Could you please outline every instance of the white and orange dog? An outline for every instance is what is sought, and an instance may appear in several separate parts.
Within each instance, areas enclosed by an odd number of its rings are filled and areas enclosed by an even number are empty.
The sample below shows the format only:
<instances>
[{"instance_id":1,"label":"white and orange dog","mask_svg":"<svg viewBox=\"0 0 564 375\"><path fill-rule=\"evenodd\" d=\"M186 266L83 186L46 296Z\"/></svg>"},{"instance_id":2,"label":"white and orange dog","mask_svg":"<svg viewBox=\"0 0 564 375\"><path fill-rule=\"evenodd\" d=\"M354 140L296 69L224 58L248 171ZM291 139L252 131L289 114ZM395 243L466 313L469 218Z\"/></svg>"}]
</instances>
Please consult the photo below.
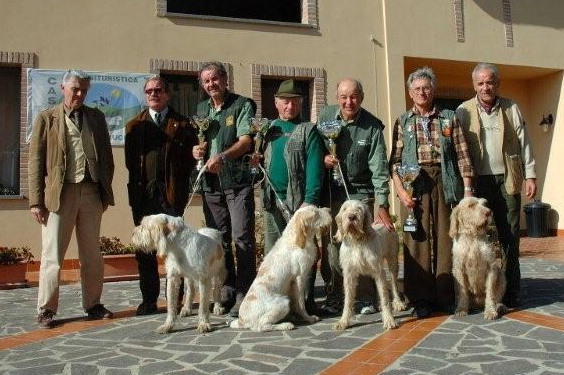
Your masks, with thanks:
<instances>
[{"instance_id":1,"label":"white and orange dog","mask_svg":"<svg viewBox=\"0 0 564 375\"><path fill-rule=\"evenodd\" d=\"M294 324L290 322L281 322L290 312L294 312L305 321L309 323L317 322L319 318L306 312L304 299L307 281L312 265L316 261L318 249L315 237L318 230L329 227L332 222L329 210L325 208L317 208L313 206L306 206L297 210L291 218L281 236L265 257L249 290L241 304L238 318L230 323L230 328L245 328L258 332L277 330L290 330L294 328Z\"/></svg>"},{"instance_id":2,"label":"white and orange dog","mask_svg":"<svg viewBox=\"0 0 564 375\"><path fill-rule=\"evenodd\" d=\"M487 200L473 197L466 197L454 208L451 214L449 235L453 240L453 274L455 281L456 307L455 316L466 316L470 307L484 308L484 319L492 320L497 318L507 310L502 302L502 298L505 291L506 281L500 262L496 261L494 251L487 237L486 231L491 219L491 210L485 206Z\"/></svg>"},{"instance_id":3,"label":"white and orange dog","mask_svg":"<svg viewBox=\"0 0 564 375\"><path fill-rule=\"evenodd\" d=\"M397 289L398 263L397 259L399 244L397 233L388 231L382 224L372 226L372 215L367 205L357 200L348 200L343 203L336 217L336 221L338 230L335 239L342 243L340 249L340 262L343 272L343 279L345 299L343 313L339 321L332 327L337 330L343 330L350 326L350 322L354 315L354 305L359 275L371 276L375 281L378 293L380 310L384 329L390 329L398 327L392 313L392 305L395 311L401 311L406 309L406 304L402 301ZM390 286L384 268L384 260L386 260L392 279ZM393 296L393 304L390 303L388 289L391 285Z\"/></svg>"},{"instance_id":4,"label":"white and orange dog","mask_svg":"<svg viewBox=\"0 0 564 375\"><path fill-rule=\"evenodd\" d=\"M156 329L158 333L167 333L171 331L177 318L179 289L183 277L186 282L188 291L180 316L186 316L190 314L194 293L194 283L198 282L200 298L198 317L198 332L203 333L211 331L211 325L209 320L210 300L213 289L214 314L222 314L224 310L220 302L220 288L226 276L224 254L221 243L221 232L210 228L202 228L197 230L185 224L182 217L176 217L163 214L144 216L140 225L133 229L132 244L143 251L150 252L156 250L159 257L166 257L167 283L167 317L165 323Z\"/></svg>"}]
</instances>

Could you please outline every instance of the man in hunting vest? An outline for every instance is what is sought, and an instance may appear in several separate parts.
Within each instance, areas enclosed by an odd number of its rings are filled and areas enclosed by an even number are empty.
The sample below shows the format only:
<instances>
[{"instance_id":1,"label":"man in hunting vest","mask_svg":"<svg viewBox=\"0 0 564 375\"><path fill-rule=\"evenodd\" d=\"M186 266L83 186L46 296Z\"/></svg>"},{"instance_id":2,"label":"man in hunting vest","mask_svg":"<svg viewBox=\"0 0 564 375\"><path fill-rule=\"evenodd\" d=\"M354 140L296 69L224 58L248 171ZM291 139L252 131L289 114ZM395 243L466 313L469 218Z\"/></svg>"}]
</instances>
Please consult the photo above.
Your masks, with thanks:
<instances>
[{"instance_id":1,"label":"man in hunting vest","mask_svg":"<svg viewBox=\"0 0 564 375\"><path fill-rule=\"evenodd\" d=\"M529 199L534 199L536 192L536 182L535 163L525 124L518 106L513 100L499 97L497 93L500 83L497 67L491 64L479 63L472 72L472 80L476 96L460 105L456 112L465 131L477 177L475 181L476 195L487 199L488 205L492 210L505 261L507 285L503 301L507 307L519 306L520 278L519 252L521 193L524 183L525 196Z\"/></svg>"}]
</instances>

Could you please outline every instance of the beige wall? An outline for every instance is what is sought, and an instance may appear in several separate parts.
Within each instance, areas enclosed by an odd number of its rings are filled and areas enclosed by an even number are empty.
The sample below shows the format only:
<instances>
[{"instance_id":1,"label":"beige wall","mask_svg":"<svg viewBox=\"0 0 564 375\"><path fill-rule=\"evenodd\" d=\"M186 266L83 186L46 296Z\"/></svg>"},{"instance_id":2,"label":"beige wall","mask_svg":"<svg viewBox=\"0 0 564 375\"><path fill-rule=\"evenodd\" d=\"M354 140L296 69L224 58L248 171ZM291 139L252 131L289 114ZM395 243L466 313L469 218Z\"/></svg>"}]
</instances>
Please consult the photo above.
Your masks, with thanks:
<instances>
[{"instance_id":1,"label":"beige wall","mask_svg":"<svg viewBox=\"0 0 564 375\"><path fill-rule=\"evenodd\" d=\"M251 64L320 68L325 71L328 102L334 103L334 89L339 79L346 76L358 77L363 83L366 91L364 106L390 125L407 106L404 82L409 69L425 63L436 69L441 91L470 93L470 72L476 61L490 61L502 66L502 94L518 100L528 124L537 156L539 175L540 198L549 203L559 212L564 211L564 202L559 191L559 161L564 158L562 147L564 120L559 114L562 107L562 68L564 64L564 50L553 47L563 40L562 23L560 15L564 14L564 3L560 0L529 0L511 1L512 11L514 47L507 47L500 1L482 0L464 0L465 42L457 42L452 0L390 0L318 1L318 28L182 18L156 17L156 0L100 0L93 2L66 0L0 0L1 51L33 52L37 57L36 68L63 69L72 67L100 71L149 72L151 59L160 59L197 62L219 60L232 65L234 91L251 96ZM40 231L28 215L26 200L0 199L0 244L13 245L30 244L37 255L40 245ZM104 236L117 236L127 243L132 226L125 188L126 181L122 147L115 147L116 177L114 182L117 204L104 217L102 231ZM555 115L555 124L548 134L542 133L537 125L543 113ZM201 223L201 202L195 201L187 218L194 226ZM391 137L391 126L387 126L388 141ZM75 254L72 244L70 258Z\"/></svg>"}]
</instances>

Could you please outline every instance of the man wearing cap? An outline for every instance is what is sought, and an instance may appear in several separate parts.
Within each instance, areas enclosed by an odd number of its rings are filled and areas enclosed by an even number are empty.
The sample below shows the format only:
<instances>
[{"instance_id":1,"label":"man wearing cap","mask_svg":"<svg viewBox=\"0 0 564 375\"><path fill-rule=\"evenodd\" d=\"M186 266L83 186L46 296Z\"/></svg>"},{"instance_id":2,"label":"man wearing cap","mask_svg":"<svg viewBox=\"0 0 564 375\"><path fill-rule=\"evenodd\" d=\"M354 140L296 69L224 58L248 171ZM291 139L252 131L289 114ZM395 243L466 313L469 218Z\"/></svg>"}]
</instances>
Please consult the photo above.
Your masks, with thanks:
<instances>
[{"instance_id":1,"label":"man wearing cap","mask_svg":"<svg viewBox=\"0 0 564 375\"><path fill-rule=\"evenodd\" d=\"M265 255L272 248L286 226L288 218L283 215L285 210L291 214L304 205L319 205L324 171L323 162L324 145L315 125L309 122L303 122L300 116L302 105L302 95L294 80L286 80L281 83L274 99L279 118L273 121L265 135L264 148L264 163L269 179L265 179L262 188L262 198L264 210ZM307 305L310 312L314 306L312 281L308 295ZM316 265L311 272L316 273Z\"/></svg>"},{"instance_id":2,"label":"man wearing cap","mask_svg":"<svg viewBox=\"0 0 564 375\"><path fill-rule=\"evenodd\" d=\"M363 87L357 79L345 78L338 83L336 93L337 104L326 106L319 115L318 124L328 121L339 121L342 126L340 134L336 141L336 157L325 151L324 164L329 172L339 164L347 187L337 183L331 178L325 180L328 187L325 205L331 208L332 215L336 216L343 202L348 199L347 190L351 199L357 199L366 202L374 214L374 221L381 223L389 230L394 230L388 210L389 180L388 163L383 131L384 126L380 120L361 106L364 96ZM330 239L325 237L323 242L321 268L321 272L326 285L327 297L326 303L322 307L323 312L330 315L338 313L342 309L343 297L342 275L329 261L329 257L337 255L337 251L328 252L331 247L336 250L336 246L329 246ZM358 299L366 302L361 313L371 313L375 311L374 304L376 296L375 284L370 277L360 276Z\"/></svg>"}]
</instances>

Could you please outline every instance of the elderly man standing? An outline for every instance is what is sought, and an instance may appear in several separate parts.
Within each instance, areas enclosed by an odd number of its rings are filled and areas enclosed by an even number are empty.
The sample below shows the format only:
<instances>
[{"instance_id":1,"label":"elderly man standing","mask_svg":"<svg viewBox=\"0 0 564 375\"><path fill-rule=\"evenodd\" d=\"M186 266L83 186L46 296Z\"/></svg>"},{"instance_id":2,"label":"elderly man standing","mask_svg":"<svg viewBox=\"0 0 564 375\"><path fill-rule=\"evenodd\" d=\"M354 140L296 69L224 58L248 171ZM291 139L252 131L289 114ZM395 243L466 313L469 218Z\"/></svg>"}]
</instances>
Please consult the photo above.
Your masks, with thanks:
<instances>
[{"instance_id":1,"label":"elderly man standing","mask_svg":"<svg viewBox=\"0 0 564 375\"><path fill-rule=\"evenodd\" d=\"M72 233L75 228L81 269L82 293L82 305L90 319L109 319L114 315L100 303L103 285L103 262L99 247L100 226L103 212L114 203L112 184L114 165L109 133L105 118L101 111L83 105L90 85L90 76L80 70L69 70L64 74L62 84L63 102L40 113L34 123L29 154L29 202L32 216L42 227L42 248L38 295L38 325L42 328L53 328L58 306L60 270Z\"/></svg>"},{"instance_id":2,"label":"elderly man standing","mask_svg":"<svg viewBox=\"0 0 564 375\"><path fill-rule=\"evenodd\" d=\"M300 116L302 104L302 95L294 80L286 80L281 83L274 99L279 118L273 121L265 136L264 149L265 167L269 177L270 183L266 179L263 183L262 190L264 213L265 255L272 248L281 235L287 224L288 214L292 214L303 205L319 205L323 178L323 161L324 147L322 139L312 123L302 121ZM314 299L313 290L317 265L313 267L306 302L308 310L311 314L316 309Z\"/></svg>"},{"instance_id":3,"label":"elderly man standing","mask_svg":"<svg viewBox=\"0 0 564 375\"><path fill-rule=\"evenodd\" d=\"M190 176L196 162L192 155L192 148L197 142L196 131L188 119L175 111L168 103L171 94L167 83L161 76L147 79L144 88L148 108L144 109L126 125L125 150L125 161L129 174L128 193L134 224L138 226L144 216L163 213L175 216L182 216L188 199L190 187ZM141 251L136 252L139 274L139 283L143 302L137 307L136 315L149 315L157 312L157 301L160 291L160 280L155 250L152 254Z\"/></svg>"},{"instance_id":4,"label":"elderly man standing","mask_svg":"<svg viewBox=\"0 0 564 375\"><path fill-rule=\"evenodd\" d=\"M436 78L431 68L425 67L416 70L408 76L407 85L414 106L397 119L394 126L390 163L393 181L402 206L402 217L406 217L407 209L413 209L418 223L416 230L404 232L404 291L408 299L414 306L413 314L419 318L428 317L435 309L451 313L454 306L454 281L452 275L452 243L448 234L451 207L466 195L472 196L472 178L474 174L469 152L462 129L453 111L441 109L434 105L434 92L436 85ZM398 173L398 168L402 165L417 165L421 168L419 175L415 181L413 197L407 192Z\"/></svg>"},{"instance_id":5,"label":"elderly man standing","mask_svg":"<svg viewBox=\"0 0 564 375\"><path fill-rule=\"evenodd\" d=\"M534 199L536 192L536 182L535 163L526 127L517 104L512 100L496 96L500 82L497 67L491 64L479 63L472 72L473 87L476 92L475 97L461 104L457 110L457 114L465 131L477 175L476 184L476 195L487 199L488 205L492 210L502 249L506 262L506 270L507 286L503 301L508 307L519 307L520 279L519 255L521 192L524 179L525 185L525 194L528 199Z\"/></svg>"},{"instance_id":6,"label":"elderly man standing","mask_svg":"<svg viewBox=\"0 0 564 375\"><path fill-rule=\"evenodd\" d=\"M217 229L222 232L227 272L227 278L221 290L221 302L234 316L238 316L238 306L247 292L256 274L256 266L254 233L255 223L254 214L255 208L253 187L249 167L243 160L243 156L251 150L252 140L250 133L250 118L254 116L254 103L248 98L230 92L227 88L227 71L220 62L211 62L203 65L199 74L200 83L205 92L209 95L209 99L199 103L197 109L197 115L208 117L211 121L209 128L205 133L206 143L202 146L198 145L193 148L193 156L198 159L206 157L206 172L203 179L203 208L207 226ZM234 241L237 264L236 268L232 250L232 240Z\"/></svg>"},{"instance_id":7,"label":"elderly man standing","mask_svg":"<svg viewBox=\"0 0 564 375\"><path fill-rule=\"evenodd\" d=\"M389 175L386 148L383 131L384 127L381 121L361 106L364 96L363 87L358 80L347 78L339 82L336 92L337 105L326 106L321 112L318 119L318 127L327 121L338 121L343 126L336 141L336 157L328 153L324 156L324 165L329 171L340 165L344 180L340 184L330 178L326 182L329 186L327 206L330 207L333 217L337 214L343 202L348 199L346 191L350 194L351 199L363 200L368 204L376 222L381 222L390 230L394 229L389 213ZM326 285L327 299L321 310L327 314L336 314L342 309L343 295L342 274L330 266L327 238L325 238L322 250L321 271ZM376 293L374 281L370 277L362 276L359 281L360 292L358 295L365 305L361 312L366 313L374 312Z\"/></svg>"}]
</instances>

